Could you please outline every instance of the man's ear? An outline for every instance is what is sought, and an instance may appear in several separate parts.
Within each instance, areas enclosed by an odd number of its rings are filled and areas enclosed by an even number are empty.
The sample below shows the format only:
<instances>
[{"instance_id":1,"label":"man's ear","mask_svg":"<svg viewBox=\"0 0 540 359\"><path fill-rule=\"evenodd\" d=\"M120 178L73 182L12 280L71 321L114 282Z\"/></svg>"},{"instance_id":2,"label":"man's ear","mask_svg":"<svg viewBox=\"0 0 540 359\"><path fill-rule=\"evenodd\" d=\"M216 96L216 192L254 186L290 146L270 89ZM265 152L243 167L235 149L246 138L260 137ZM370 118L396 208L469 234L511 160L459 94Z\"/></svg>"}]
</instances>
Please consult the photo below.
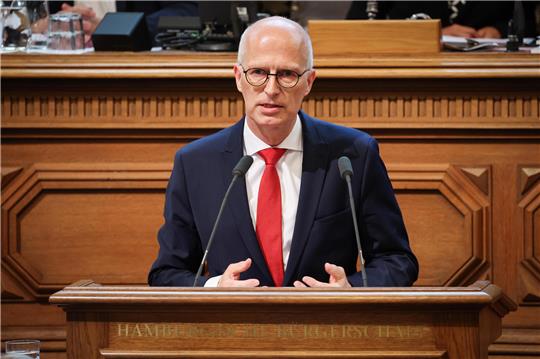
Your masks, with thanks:
<instances>
[{"instance_id":1,"label":"man's ear","mask_svg":"<svg viewBox=\"0 0 540 359\"><path fill-rule=\"evenodd\" d=\"M238 64L235 64L233 68L234 72L235 79L237 88L239 92L242 92L242 84L241 79L243 72Z\"/></svg>"},{"instance_id":2,"label":"man's ear","mask_svg":"<svg viewBox=\"0 0 540 359\"><path fill-rule=\"evenodd\" d=\"M307 96L310 92L313 84L316 78L316 72L314 69L310 71L310 72L307 79L307 86L304 96Z\"/></svg>"}]
</instances>

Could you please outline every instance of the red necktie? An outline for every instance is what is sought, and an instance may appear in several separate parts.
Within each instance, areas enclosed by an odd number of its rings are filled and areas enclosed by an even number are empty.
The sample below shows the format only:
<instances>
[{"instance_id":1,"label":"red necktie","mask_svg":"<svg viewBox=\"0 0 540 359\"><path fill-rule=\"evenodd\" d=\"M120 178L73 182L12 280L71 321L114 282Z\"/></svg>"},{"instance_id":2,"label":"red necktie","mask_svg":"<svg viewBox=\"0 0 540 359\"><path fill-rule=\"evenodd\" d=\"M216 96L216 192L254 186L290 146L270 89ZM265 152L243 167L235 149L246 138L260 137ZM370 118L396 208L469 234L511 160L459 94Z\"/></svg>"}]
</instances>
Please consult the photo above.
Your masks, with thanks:
<instances>
[{"instance_id":1,"label":"red necktie","mask_svg":"<svg viewBox=\"0 0 540 359\"><path fill-rule=\"evenodd\" d=\"M282 244L282 214L281 197L280 180L275 165L286 150L277 148L269 148L258 152L260 156L264 159L266 166L261 181L258 196L256 227L256 234L264 256L272 277L276 286L282 286L284 274L283 267Z\"/></svg>"}]
</instances>

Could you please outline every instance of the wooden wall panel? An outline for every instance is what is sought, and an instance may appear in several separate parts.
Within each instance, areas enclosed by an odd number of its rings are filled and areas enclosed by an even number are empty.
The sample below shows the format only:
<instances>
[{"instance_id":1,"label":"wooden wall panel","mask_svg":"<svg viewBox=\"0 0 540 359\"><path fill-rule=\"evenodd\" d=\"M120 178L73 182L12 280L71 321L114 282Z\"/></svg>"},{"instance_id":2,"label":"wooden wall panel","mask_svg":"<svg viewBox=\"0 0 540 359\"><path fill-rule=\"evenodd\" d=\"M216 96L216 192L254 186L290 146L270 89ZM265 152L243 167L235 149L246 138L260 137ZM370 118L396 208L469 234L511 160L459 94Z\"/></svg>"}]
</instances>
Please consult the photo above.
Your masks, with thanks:
<instances>
[{"instance_id":1,"label":"wooden wall panel","mask_svg":"<svg viewBox=\"0 0 540 359\"><path fill-rule=\"evenodd\" d=\"M18 222L20 229L19 240L22 245L19 254L38 274L40 285L53 285L57 283L73 282L80 278L95 277L104 283L144 283L145 270L151 263L146 253L156 252L157 245L148 240L155 235L155 229L160 225L163 197L163 193L145 193L135 194L108 190L103 193L80 191L57 193L44 190ZM57 258L63 258L59 264ZM66 271L66 267L72 270Z\"/></svg>"},{"instance_id":2,"label":"wooden wall panel","mask_svg":"<svg viewBox=\"0 0 540 359\"><path fill-rule=\"evenodd\" d=\"M540 302L540 167L522 167L519 169L521 180L521 192L523 195L518 205L523 211L522 217L523 237L523 255L521 259L520 276L521 280L520 293L519 298L522 304L527 305L534 305Z\"/></svg>"},{"instance_id":3,"label":"wooden wall panel","mask_svg":"<svg viewBox=\"0 0 540 359\"><path fill-rule=\"evenodd\" d=\"M243 113L243 102L235 87L231 70L233 55L146 54L97 54L75 57L13 55L2 58L2 309L2 341L22 336L44 340L43 359L65 358L65 319L61 310L46 303L50 294L73 281L88 278L106 284L142 284L157 250L156 233L162 222L164 192L176 150L191 141L214 132L237 121ZM319 75L313 91L302 106L309 114L340 124L365 130L376 137L404 216L413 248L420 261L420 276L416 286L467 285L478 279L492 280L519 304L519 310L505 317L502 337L489 349L493 359L540 357L540 182L540 73L537 60L521 54L443 54L435 56L393 57L371 57L353 59L325 58L315 60Z\"/></svg>"},{"instance_id":4,"label":"wooden wall panel","mask_svg":"<svg viewBox=\"0 0 540 359\"><path fill-rule=\"evenodd\" d=\"M435 192L427 191L413 194L397 190L397 197L403 214L413 250L419 257L430 259L422 261L419 279L415 285L433 285L448 282L455 272L466 263L472 254L470 236L465 235L466 228L465 219L445 198ZM429 239L420 242L419 238Z\"/></svg>"},{"instance_id":5,"label":"wooden wall panel","mask_svg":"<svg viewBox=\"0 0 540 359\"><path fill-rule=\"evenodd\" d=\"M145 284L147 271L152 260L148 253L157 253L157 244L153 239L162 221L163 195L171 168L171 164L141 163L136 165L96 163L90 165L82 164L36 163L24 171L4 189L2 201L4 255L2 263L18 276L20 282L30 289L36 298L47 298L54 291L82 278L96 277L101 282L111 284L131 283Z\"/></svg>"},{"instance_id":6,"label":"wooden wall panel","mask_svg":"<svg viewBox=\"0 0 540 359\"><path fill-rule=\"evenodd\" d=\"M416 285L451 285L455 286L466 285L484 276L490 258L490 203L488 195L473 182L462 169L447 165L419 166L388 163L387 167L403 214L413 249L421 261L420 275ZM489 170L481 167L481 172L489 176Z\"/></svg>"}]
</instances>

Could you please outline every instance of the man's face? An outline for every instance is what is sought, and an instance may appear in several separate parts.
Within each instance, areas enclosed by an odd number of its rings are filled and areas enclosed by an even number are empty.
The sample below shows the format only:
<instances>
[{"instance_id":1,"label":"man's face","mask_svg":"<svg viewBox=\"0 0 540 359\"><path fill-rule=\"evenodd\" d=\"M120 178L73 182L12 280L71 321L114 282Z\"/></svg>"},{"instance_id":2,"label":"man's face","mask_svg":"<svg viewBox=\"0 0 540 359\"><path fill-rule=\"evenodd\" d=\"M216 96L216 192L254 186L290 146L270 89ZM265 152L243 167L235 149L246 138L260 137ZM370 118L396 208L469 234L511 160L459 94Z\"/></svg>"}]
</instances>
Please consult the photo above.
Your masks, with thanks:
<instances>
[{"instance_id":1,"label":"man's face","mask_svg":"<svg viewBox=\"0 0 540 359\"><path fill-rule=\"evenodd\" d=\"M286 136L292 128L304 97L310 92L315 76L315 70L309 71L301 76L295 87L285 88L279 85L275 76L270 76L267 82L260 86L254 86L247 82L244 71L253 68L262 69L273 74L280 70L292 70L301 75L307 68L307 61L300 35L281 28L272 27L271 29L258 29L252 33L247 40L242 66L236 65L234 69L237 87L243 96L250 128L257 136L264 140L269 136L276 138ZM277 143L268 143L274 145Z\"/></svg>"}]
</instances>

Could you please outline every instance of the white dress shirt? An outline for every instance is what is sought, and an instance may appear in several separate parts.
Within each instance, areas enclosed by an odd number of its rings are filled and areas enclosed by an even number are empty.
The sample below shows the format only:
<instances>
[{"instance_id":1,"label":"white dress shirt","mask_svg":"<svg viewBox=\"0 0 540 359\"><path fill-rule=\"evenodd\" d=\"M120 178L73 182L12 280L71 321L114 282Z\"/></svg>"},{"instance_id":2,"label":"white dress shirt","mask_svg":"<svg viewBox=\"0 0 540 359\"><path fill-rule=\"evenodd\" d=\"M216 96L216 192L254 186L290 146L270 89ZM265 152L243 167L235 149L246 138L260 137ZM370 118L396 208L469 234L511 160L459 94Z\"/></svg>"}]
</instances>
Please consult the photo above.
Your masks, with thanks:
<instances>
[{"instance_id":1,"label":"white dress shirt","mask_svg":"<svg viewBox=\"0 0 540 359\"><path fill-rule=\"evenodd\" d=\"M280 179L282 210L282 250L283 256L284 270L285 272L290 252L298 204L302 170L303 152L303 142L301 121L297 115L296 121L290 133L280 144L274 147L282 148L287 150L279 160L276 165L276 169ZM272 147L257 137L251 130L247 124L247 116L244 123L243 136L244 143L243 154L252 156L254 161L245 176L246 187L249 206L252 221L254 229L256 228L258 193L261 180L265 167L265 162L257 152ZM217 285L221 276L217 276L209 279L205 284L206 287L212 287Z\"/></svg>"}]
</instances>

